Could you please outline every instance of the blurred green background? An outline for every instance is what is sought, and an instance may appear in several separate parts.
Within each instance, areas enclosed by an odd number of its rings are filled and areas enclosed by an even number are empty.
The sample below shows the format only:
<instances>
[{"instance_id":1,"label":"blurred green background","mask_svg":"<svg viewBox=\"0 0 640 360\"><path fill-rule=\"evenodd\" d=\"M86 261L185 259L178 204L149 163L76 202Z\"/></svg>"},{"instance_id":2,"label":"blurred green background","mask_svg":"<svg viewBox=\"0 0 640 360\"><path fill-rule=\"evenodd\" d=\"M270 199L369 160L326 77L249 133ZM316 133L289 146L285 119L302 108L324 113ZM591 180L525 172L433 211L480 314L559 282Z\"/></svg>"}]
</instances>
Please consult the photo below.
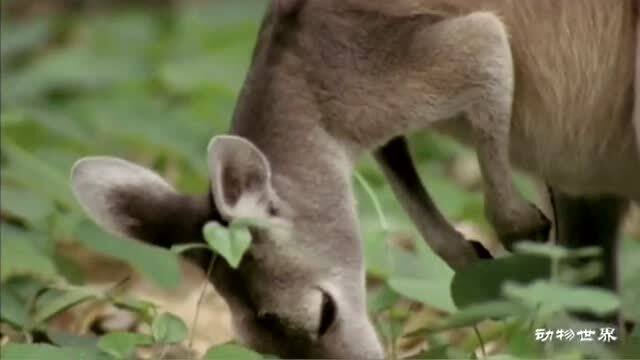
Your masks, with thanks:
<instances>
[{"instance_id":1,"label":"blurred green background","mask_svg":"<svg viewBox=\"0 0 640 360\"><path fill-rule=\"evenodd\" d=\"M179 1L3 0L1 28L1 140L2 231L1 268L3 321L15 328L36 329L58 311L40 312L46 301L27 308L24 304L48 283L62 281L83 287L85 275L72 258L59 249L62 244L73 243L97 253L125 261L158 286L171 288L180 282L181 272L175 254L106 235L86 220L71 194L68 179L71 165L82 156L105 155L121 157L151 167L184 192L203 193L207 187L205 152L210 137L227 131L238 93L245 75L266 1L255 0ZM358 168L380 201L390 229L384 229L368 195L355 181L371 286L371 313L383 320L380 331L385 334L394 357L403 347L400 335L411 320L429 308L439 315L456 310L448 291L453 273L422 244L408 218L401 210L372 159L366 157ZM474 154L445 139L427 133L416 135L412 140L415 159L433 196L445 214L473 237L483 238L490 248L496 244L484 218L480 180ZM442 358L453 348L473 352L479 341L469 330L452 347L437 348L451 340L433 340L431 349L440 349ZM524 176L518 175L518 187L530 197L534 197L534 187ZM638 244L629 239L627 246L638 254ZM639 268L629 265L631 279ZM65 295L59 290L53 297Z\"/></svg>"}]
</instances>

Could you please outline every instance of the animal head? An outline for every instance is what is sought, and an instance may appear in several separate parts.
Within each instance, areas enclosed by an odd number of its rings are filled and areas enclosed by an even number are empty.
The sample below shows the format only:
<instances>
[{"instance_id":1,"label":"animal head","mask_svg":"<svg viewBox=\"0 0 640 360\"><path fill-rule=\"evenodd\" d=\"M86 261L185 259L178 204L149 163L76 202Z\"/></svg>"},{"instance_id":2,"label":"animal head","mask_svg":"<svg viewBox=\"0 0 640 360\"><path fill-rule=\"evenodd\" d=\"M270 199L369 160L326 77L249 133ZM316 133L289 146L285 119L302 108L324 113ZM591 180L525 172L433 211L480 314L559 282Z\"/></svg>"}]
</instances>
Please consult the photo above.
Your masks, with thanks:
<instances>
[{"instance_id":1,"label":"animal head","mask_svg":"<svg viewBox=\"0 0 640 360\"><path fill-rule=\"evenodd\" d=\"M322 224L318 224L317 211L326 209L316 204L303 205L304 195L281 194L287 187L287 178L273 173L269 161L262 151L245 139L234 136L220 136L213 139L209 147L208 169L212 186L208 195L197 197L182 195L158 175L150 170L121 159L104 157L85 158L77 162L72 171L72 185L76 197L88 215L98 224L111 233L165 247L180 243L203 242L202 227L208 220L226 223L242 218L259 219L272 225L267 227L250 228L253 243L236 270L219 257L215 261L210 280L229 305L238 338L250 347L262 352L288 357L382 358L382 352L374 331L367 317L364 295L364 277L359 240L340 229L337 224L324 224L336 228L322 232ZM190 258L203 268L208 267L209 257L202 253L193 253ZM335 209L337 214L344 213L339 209Z\"/></svg>"},{"instance_id":2,"label":"animal head","mask_svg":"<svg viewBox=\"0 0 640 360\"><path fill-rule=\"evenodd\" d=\"M351 170L353 159L352 139L341 138L335 127L339 122L324 121L339 118L323 103L335 101L330 95L339 92L340 70L355 71L366 47L345 50L346 44L360 44L366 34L358 27L365 23L357 6L366 9L368 2L360 0L273 0L261 28L248 76L239 98L229 136L213 138L208 150L208 172L212 187L206 196L192 197L179 194L159 176L148 170L123 160L108 158L91 158L80 161L73 170L73 186L78 199L90 216L106 229L117 234L167 247L177 243L202 241L202 226L212 219L226 224L245 217L268 221L272 226L249 229L254 241L236 270L220 258L216 260L210 279L230 307L234 326L239 339L256 350L285 357L383 358L382 348L367 314L363 255L351 185ZM208 257L202 254L189 254L204 269L208 264ZM384 12L394 8L379 0L376 5ZM309 66L335 71L309 71ZM341 54L351 54L347 57L334 57Z\"/></svg>"}]
</instances>

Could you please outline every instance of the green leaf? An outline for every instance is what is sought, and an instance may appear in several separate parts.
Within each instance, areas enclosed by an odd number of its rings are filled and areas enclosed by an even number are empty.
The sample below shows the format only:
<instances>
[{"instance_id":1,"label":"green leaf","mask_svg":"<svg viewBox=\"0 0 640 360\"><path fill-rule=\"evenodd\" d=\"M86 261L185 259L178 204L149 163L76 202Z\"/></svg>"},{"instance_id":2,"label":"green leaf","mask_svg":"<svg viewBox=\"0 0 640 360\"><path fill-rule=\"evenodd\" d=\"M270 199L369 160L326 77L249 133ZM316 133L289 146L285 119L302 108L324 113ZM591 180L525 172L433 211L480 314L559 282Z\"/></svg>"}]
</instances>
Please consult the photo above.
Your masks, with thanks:
<instances>
[{"instance_id":1,"label":"green leaf","mask_svg":"<svg viewBox=\"0 0 640 360\"><path fill-rule=\"evenodd\" d=\"M473 305L461 310L446 318L443 323L437 325L429 329L429 332L440 331L463 327L472 326L482 321L489 319L502 319L507 317L523 315L527 314L528 309L524 306L514 302L508 301L494 301L485 303Z\"/></svg>"},{"instance_id":2,"label":"green leaf","mask_svg":"<svg viewBox=\"0 0 640 360\"><path fill-rule=\"evenodd\" d=\"M601 256L602 252L602 249L598 247L587 247L576 249L569 249L559 246L551 244L545 244L527 241L521 242L515 245L516 252L523 254L536 255L556 260L560 260L570 258L592 258Z\"/></svg>"},{"instance_id":3,"label":"green leaf","mask_svg":"<svg viewBox=\"0 0 640 360\"><path fill-rule=\"evenodd\" d=\"M15 181L24 186L49 198L57 201L69 209L76 211L81 211L78 205L73 199L67 177L49 164L26 150L20 147L4 135L2 138L2 149L3 155L6 155L11 165L3 169L3 175L7 178Z\"/></svg>"},{"instance_id":4,"label":"green leaf","mask_svg":"<svg viewBox=\"0 0 640 360\"><path fill-rule=\"evenodd\" d=\"M456 305L461 309L474 304L485 303L503 298L502 289L503 284L508 281L520 283L528 283L537 279L547 279L550 275L550 261L546 258L530 255L513 255L507 257L486 261L481 261L470 265L456 272L451 283L451 294Z\"/></svg>"},{"instance_id":5,"label":"green leaf","mask_svg":"<svg viewBox=\"0 0 640 360\"><path fill-rule=\"evenodd\" d=\"M153 341L152 337L148 335L135 333L117 332L112 332L102 337L98 343L98 348L117 359L126 359L130 358L138 347L152 345Z\"/></svg>"},{"instance_id":6,"label":"green leaf","mask_svg":"<svg viewBox=\"0 0 640 360\"><path fill-rule=\"evenodd\" d=\"M180 282L182 274L177 255L168 250L146 244L138 241L127 239L122 239L106 233L92 223L85 221L77 226L75 235L79 241L90 249L97 252L125 261L138 271L154 282L157 285L166 289L176 288Z\"/></svg>"},{"instance_id":7,"label":"green leaf","mask_svg":"<svg viewBox=\"0 0 640 360\"><path fill-rule=\"evenodd\" d=\"M96 297L95 293L87 290L79 289L71 291L66 291L51 300L45 302L42 307L38 307L34 315L34 323L39 324L67 309L75 305Z\"/></svg>"},{"instance_id":8,"label":"green leaf","mask_svg":"<svg viewBox=\"0 0 640 360\"><path fill-rule=\"evenodd\" d=\"M546 244L536 243L528 241L524 241L515 245L515 249L518 253L534 255L546 257L557 260L563 259L569 257L570 253L569 250L563 247L550 244Z\"/></svg>"},{"instance_id":9,"label":"green leaf","mask_svg":"<svg viewBox=\"0 0 640 360\"><path fill-rule=\"evenodd\" d=\"M392 252L397 252L402 250L391 246L387 240L389 234L385 231L381 230L374 231L369 228L364 228L366 232L364 242L365 261L368 274L377 278L386 279L393 273L393 256Z\"/></svg>"},{"instance_id":10,"label":"green leaf","mask_svg":"<svg viewBox=\"0 0 640 360\"><path fill-rule=\"evenodd\" d=\"M188 334L188 329L183 320L176 316L168 313L163 313L154 319L152 326L152 334L156 343L162 343L166 344L179 343L185 340Z\"/></svg>"},{"instance_id":11,"label":"green leaf","mask_svg":"<svg viewBox=\"0 0 640 360\"><path fill-rule=\"evenodd\" d=\"M454 312L456 308L448 291L441 291L444 289L448 289L448 282L441 282L433 283L421 278L408 278L392 277L388 282L389 286L398 293L410 299L430 305L440 310L448 312Z\"/></svg>"},{"instance_id":12,"label":"green leaf","mask_svg":"<svg viewBox=\"0 0 640 360\"><path fill-rule=\"evenodd\" d=\"M26 303L20 300L20 298L16 295L10 287L3 283L0 287L0 319L9 323L19 328L23 328L27 327L29 320L29 315Z\"/></svg>"},{"instance_id":13,"label":"green leaf","mask_svg":"<svg viewBox=\"0 0 640 360\"><path fill-rule=\"evenodd\" d=\"M22 231L9 231L11 228L6 225L0 226L0 282L4 282L13 277L22 276L30 276L46 282L56 280L59 276L58 272L51 258L49 257L36 247L33 233Z\"/></svg>"},{"instance_id":14,"label":"green leaf","mask_svg":"<svg viewBox=\"0 0 640 360\"><path fill-rule=\"evenodd\" d=\"M1 199L0 203L2 207L6 212L24 220L35 226L42 228L45 219L54 212L54 204L48 199L28 191L22 190L7 186L2 186Z\"/></svg>"},{"instance_id":15,"label":"green leaf","mask_svg":"<svg viewBox=\"0 0 640 360\"><path fill-rule=\"evenodd\" d=\"M205 239L210 246L219 254L226 259L230 266L237 268L244 254L249 248L251 244L251 234L244 228L231 228L228 230L224 228L216 222L211 222L206 224L203 230Z\"/></svg>"},{"instance_id":16,"label":"green leaf","mask_svg":"<svg viewBox=\"0 0 640 360\"><path fill-rule=\"evenodd\" d=\"M592 313L596 315L608 315L620 307L620 299L613 293L601 288L582 286L581 287L552 283L548 281L541 280L525 286L507 282L504 286L504 292L507 296L532 305L543 305L550 306L558 310L579 311L584 311Z\"/></svg>"},{"instance_id":17,"label":"green leaf","mask_svg":"<svg viewBox=\"0 0 640 360\"><path fill-rule=\"evenodd\" d=\"M264 358L259 354L243 347L237 345L229 344L223 344L225 345L216 346L209 349L204 356L203 360L227 360L231 359L238 360L260 360Z\"/></svg>"},{"instance_id":18,"label":"green leaf","mask_svg":"<svg viewBox=\"0 0 640 360\"><path fill-rule=\"evenodd\" d=\"M134 299L128 299L112 298L111 300L115 306L124 309L137 313L146 323L151 324L155 318L157 313L157 306L150 302L142 300Z\"/></svg>"},{"instance_id":19,"label":"green leaf","mask_svg":"<svg viewBox=\"0 0 640 360\"><path fill-rule=\"evenodd\" d=\"M375 315L392 307L400 298L397 292L393 291L388 285L384 285L379 289L377 289L369 293L367 297L368 301L368 305L367 307L370 313Z\"/></svg>"},{"instance_id":20,"label":"green leaf","mask_svg":"<svg viewBox=\"0 0 640 360\"><path fill-rule=\"evenodd\" d=\"M416 247L419 254L416 255L405 252L392 252L394 258L393 263L395 267L392 275L387 282L391 288L401 294L413 300L422 302L443 311L449 312L453 312L457 309L451 297L450 288L454 272L421 241L416 241Z\"/></svg>"},{"instance_id":21,"label":"green leaf","mask_svg":"<svg viewBox=\"0 0 640 360\"><path fill-rule=\"evenodd\" d=\"M97 345L99 338L95 336L79 335L74 334L56 330L52 329L47 329L47 336L55 345L63 347L69 347L86 348L97 349Z\"/></svg>"},{"instance_id":22,"label":"green leaf","mask_svg":"<svg viewBox=\"0 0 640 360\"><path fill-rule=\"evenodd\" d=\"M44 344L20 344L10 343L0 348L0 358L3 360L38 360L42 359L51 360L67 360L71 359L78 360L108 360L108 357L92 349L80 347L60 347Z\"/></svg>"},{"instance_id":23,"label":"green leaf","mask_svg":"<svg viewBox=\"0 0 640 360\"><path fill-rule=\"evenodd\" d=\"M623 284L621 288L622 296L622 307L624 316L626 319L633 320L640 323L640 273L636 273L635 276L627 278Z\"/></svg>"},{"instance_id":24,"label":"green leaf","mask_svg":"<svg viewBox=\"0 0 640 360\"><path fill-rule=\"evenodd\" d=\"M640 297L640 261L637 260L640 258L640 241L628 238L622 242L620 252L621 256L621 279L622 285L620 286L622 299L622 312L626 319L633 320L640 323ZM640 332L638 336L640 339Z\"/></svg>"}]
</instances>

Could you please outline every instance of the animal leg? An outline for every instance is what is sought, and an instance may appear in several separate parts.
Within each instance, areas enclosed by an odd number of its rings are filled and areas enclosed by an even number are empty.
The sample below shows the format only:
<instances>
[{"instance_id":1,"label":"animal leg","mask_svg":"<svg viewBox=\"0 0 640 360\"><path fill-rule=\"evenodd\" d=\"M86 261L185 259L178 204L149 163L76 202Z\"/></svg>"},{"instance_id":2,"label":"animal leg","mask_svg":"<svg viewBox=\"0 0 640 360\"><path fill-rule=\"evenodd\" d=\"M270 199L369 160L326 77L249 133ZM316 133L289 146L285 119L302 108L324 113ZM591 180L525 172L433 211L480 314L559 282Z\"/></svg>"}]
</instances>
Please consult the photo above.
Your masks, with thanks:
<instances>
[{"instance_id":1,"label":"animal leg","mask_svg":"<svg viewBox=\"0 0 640 360\"><path fill-rule=\"evenodd\" d=\"M603 270L601 275L589 281L588 284L608 289L617 292L619 288L619 267L617 254L619 239L619 228L629 203L627 200L609 196L596 198L573 197L552 189L552 194L555 213L555 231L558 244L571 248L577 248L591 246L597 246L603 248L602 259ZM611 323L616 319L608 318Z\"/></svg>"},{"instance_id":2,"label":"animal leg","mask_svg":"<svg viewBox=\"0 0 640 360\"><path fill-rule=\"evenodd\" d=\"M486 213L504 246L509 249L516 240L547 240L550 229L550 222L539 209L525 199L514 187L509 155L510 147L511 110L513 105L514 87L514 66L507 34L502 22L492 14L483 14L476 22L483 21L485 25L480 32L468 32L469 39L458 39L463 43L481 42L482 47L476 51L475 69L477 78L482 80L476 94L472 96L466 114L471 126L485 187Z\"/></svg>"},{"instance_id":3,"label":"animal leg","mask_svg":"<svg viewBox=\"0 0 640 360\"><path fill-rule=\"evenodd\" d=\"M374 155L390 184L397 198L414 223L429 246L453 269L457 269L475 261L480 257L485 258L491 255L478 243L471 243L465 240L463 236L455 230L440 212L422 183L413 163L407 144L406 138L399 136L377 150Z\"/></svg>"},{"instance_id":4,"label":"animal leg","mask_svg":"<svg viewBox=\"0 0 640 360\"><path fill-rule=\"evenodd\" d=\"M421 112L425 114L401 130L425 129L433 125L434 121L444 121L464 115L471 128L471 136L477 152L485 187L486 213L504 246L509 249L516 240L547 240L551 222L517 191L514 184L509 155L510 149L511 114L514 92L514 67L509 40L504 24L497 16L489 12L477 12L466 16L450 18L434 24L428 24L416 32L411 48L411 57L425 62L426 69L419 72L425 85Z\"/></svg>"}]
</instances>

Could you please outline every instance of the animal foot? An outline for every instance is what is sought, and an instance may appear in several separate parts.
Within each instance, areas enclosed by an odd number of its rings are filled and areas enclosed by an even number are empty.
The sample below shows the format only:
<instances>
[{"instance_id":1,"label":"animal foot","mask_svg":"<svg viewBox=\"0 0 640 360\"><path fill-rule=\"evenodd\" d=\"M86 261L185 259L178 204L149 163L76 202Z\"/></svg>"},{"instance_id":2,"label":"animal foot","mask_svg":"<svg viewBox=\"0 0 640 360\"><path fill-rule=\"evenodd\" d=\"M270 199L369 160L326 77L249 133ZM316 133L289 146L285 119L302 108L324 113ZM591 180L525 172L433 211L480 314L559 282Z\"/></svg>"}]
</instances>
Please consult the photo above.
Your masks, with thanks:
<instances>
[{"instance_id":1,"label":"animal foot","mask_svg":"<svg viewBox=\"0 0 640 360\"><path fill-rule=\"evenodd\" d=\"M475 252L479 259L484 260L491 260L494 258L493 257L489 251L485 248L483 244L478 241L474 240L469 240Z\"/></svg>"},{"instance_id":2,"label":"animal foot","mask_svg":"<svg viewBox=\"0 0 640 360\"><path fill-rule=\"evenodd\" d=\"M531 204L525 203L524 205L514 208L507 212L504 212L501 219L494 217L496 221L494 222L499 238L503 245L507 250L512 251L514 244L520 241L527 241L544 242L548 240L551 228L551 222L538 208Z\"/></svg>"}]
</instances>

